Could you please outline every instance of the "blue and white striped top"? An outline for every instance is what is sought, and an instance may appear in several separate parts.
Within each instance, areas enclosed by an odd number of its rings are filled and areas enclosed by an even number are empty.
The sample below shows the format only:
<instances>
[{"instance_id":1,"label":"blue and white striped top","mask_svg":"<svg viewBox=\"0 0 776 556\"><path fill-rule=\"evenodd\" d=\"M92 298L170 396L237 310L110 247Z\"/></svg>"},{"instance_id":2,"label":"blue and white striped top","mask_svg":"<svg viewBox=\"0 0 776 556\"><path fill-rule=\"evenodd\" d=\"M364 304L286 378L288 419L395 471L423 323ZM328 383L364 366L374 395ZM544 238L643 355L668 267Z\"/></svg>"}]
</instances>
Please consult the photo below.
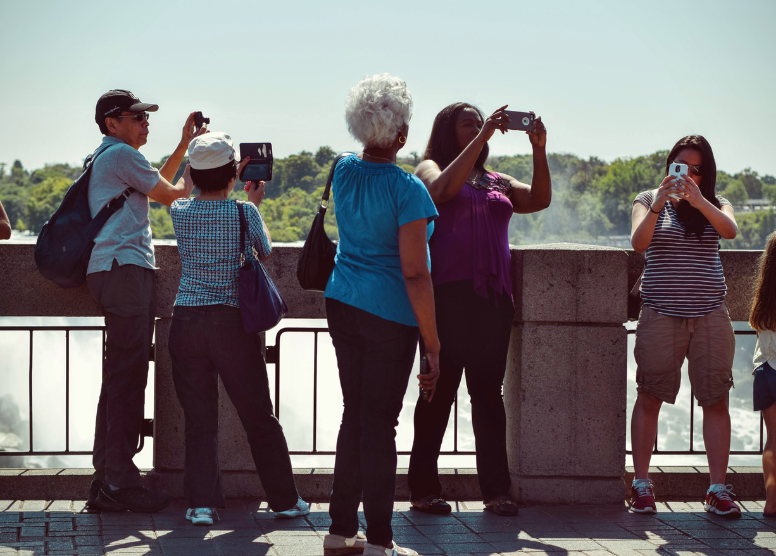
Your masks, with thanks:
<instances>
[{"instance_id":1,"label":"blue and white striped top","mask_svg":"<svg viewBox=\"0 0 776 556\"><path fill-rule=\"evenodd\" d=\"M240 264L240 229L238 208L235 200L211 201L201 201L191 198L175 200L170 209L182 265L182 274L175 306L200 306L222 304L239 307L238 290L238 272ZM244 203L244 210L248 224L246 239L261 259L269 256L272 248L264 231L262 218L257 207L250 203Z\"/></svg>"},{"instance_id":2,"label":"blue and white striped top","mask_svg":"<svg viewBox=\"0 0 776 556\"><path fill-rule=\"evenodd\" d=\"M726 295L726 286L719 253L719 235L712 225L708 224L699 238L695 233L686 237L686 228L678 219L673 203L666 202L657 219L653 236L646 253L647 266L641 284L641 296L644 304L661 314L683 318L698 318L713 311L723 303ZM653 200L653 190L640 193L633 201L650 208ZM722 205L731 205L724 197L716 196Z\"/></svg>"}]
</instances>

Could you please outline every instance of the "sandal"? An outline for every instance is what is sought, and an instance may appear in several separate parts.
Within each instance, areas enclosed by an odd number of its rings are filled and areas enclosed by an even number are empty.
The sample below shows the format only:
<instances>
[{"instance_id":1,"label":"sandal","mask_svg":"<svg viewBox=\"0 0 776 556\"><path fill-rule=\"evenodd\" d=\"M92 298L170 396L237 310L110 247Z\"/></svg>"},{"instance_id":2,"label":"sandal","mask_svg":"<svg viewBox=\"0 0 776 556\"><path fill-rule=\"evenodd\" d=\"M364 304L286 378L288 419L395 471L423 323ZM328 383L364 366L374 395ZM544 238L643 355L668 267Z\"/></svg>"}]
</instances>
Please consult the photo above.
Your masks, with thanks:
<instances>
[{"instance_id":1,"label":"sandal","mask_svg":"<svg viewBox=\"0 0 776 556\"><path fill-rule=\"evenodd\" d=\"M485 504L485 509L502 516L517 516L519 512L518 504L507 495L502 495Z\"/></svg>"},{"instance_id":2,"label":"sandal","mask_svg":"<svg viewBox=\"0 0 776 556\"><path fill-rule=\"evenodd\" d=\"M416 500L410 500L413 509L432 514L443 515L451 513L452 509L451 505L447 503L444 499L436 495L429 495Z\"/></svg>"}]
</instances>

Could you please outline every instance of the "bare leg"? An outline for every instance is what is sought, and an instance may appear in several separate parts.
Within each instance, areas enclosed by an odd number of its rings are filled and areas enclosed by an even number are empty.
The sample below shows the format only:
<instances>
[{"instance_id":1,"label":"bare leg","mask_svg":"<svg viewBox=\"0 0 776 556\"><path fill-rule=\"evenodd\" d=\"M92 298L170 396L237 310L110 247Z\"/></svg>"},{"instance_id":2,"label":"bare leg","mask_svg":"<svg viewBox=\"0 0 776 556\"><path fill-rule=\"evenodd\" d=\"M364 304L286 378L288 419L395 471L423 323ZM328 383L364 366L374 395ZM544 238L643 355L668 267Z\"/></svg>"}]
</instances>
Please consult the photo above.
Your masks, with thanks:
<instances>
[{"instance_id":1,"label":"bare leg","mask_svg":"<svg viewBox=\"0 0 776 556\"><path fill-rule=\"evenodd\" d=\"M655 396L646 392L640 392L633 409L631 425L631 436L634 467L636 479L647 479L651 457L657 433L659 412L663 402Z\"/></svg>"},{"instance_id":2,"label":"bare leg","mask_svg":"<svg viewBox=\"0 0 776 556\"><path fill-rule=\"evenodd\" d=\"M776 440L773 439L776 434L776 404L772 404L770 407L762 411L762 413L767 433L767 439L764 446L763 459L763 469L766 491L766 504L763 512L771 513L776 512Z\"/></svg>"},{"instance_id":3,"label":"bare leg","mask_svg":"<svg viewBox=\"0 0 776 556\"><path fill-rule=\"evenodd\" d=\"M706 449L710 472L710 484L725 484L729 457L731 432L731 424L728 406L728 395L713 405L703 407L704 420L703 427L704 444Z\"/></svg>"}]
</instances>

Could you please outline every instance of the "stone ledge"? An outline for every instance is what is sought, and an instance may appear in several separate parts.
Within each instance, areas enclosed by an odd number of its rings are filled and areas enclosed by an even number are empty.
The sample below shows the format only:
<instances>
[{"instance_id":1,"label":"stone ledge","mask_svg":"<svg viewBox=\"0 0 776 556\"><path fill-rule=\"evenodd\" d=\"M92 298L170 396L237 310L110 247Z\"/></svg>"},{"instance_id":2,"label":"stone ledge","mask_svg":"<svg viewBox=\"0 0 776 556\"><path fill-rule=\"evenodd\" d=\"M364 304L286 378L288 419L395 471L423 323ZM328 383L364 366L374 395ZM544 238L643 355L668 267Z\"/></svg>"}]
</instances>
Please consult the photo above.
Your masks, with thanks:
<instances>
[{"instance_id":1,"label":"stone ledge","mask_svg":"<svg viewBox=\"0 0 776 556\"><path fill-rule=\"evenodd\" d=\"M92 478L92 469L0 469L0 491L4 499L82 500L86 498ZM328 502L333 476L333 468L294 468L294 474L298 490L305 500L316 502ZM477 500L481 498L476 469L440 469L440 477L445 495L449 500ZM266 499L257 474L252 471L222 471L222 484L226 498ZM176 498L183 498L183 473L179 471L158 471L147 469L141 471L144 483L148 486L156 486L165 490ZM407 483L407 469L397 469L396 500L406 501L410 498Z\"/></svg>"},{"instance_id":2,"label":"stone ledge","mask_svg":"<svg viewBox=\"0 0 776 556\"><path fill-rule=\"evenodd\" d=\"M695 500L702 501L709 486L709 467L693 466L658 466L650 468L649 472L655 488L656 499L660 501L678 501ZM765 489L762 468L758 466L728 466L727 483L732 485L737 500L749 500L753 501L765 499ZM624 479L626 500L630 495L630 488L633 478L634 468L628 465Z\"/></svg>"}]
</instances>

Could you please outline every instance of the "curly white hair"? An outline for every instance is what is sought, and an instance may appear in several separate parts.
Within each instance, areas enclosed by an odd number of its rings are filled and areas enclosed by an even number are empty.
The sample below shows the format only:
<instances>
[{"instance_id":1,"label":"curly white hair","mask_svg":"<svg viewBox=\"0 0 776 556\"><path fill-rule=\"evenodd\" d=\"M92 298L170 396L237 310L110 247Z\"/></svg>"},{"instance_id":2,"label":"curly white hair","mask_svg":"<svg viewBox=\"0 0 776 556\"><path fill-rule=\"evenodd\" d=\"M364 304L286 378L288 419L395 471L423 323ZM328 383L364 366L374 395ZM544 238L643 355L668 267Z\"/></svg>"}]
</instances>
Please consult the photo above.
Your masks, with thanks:
<instances>
[{"instance_id":1,"label":"curly white hair","mask_svg":"<svg viewBox=\"0 0 776 556\"><path fill-rule=\"evenodd\" d=\"M387 73L383 73L366 78L353 87L346 98L345 109L345 117L348 129L352 136L366 147L374 147L387 148L393 143L400 131L403 124L408 124L412 114L412 97L404 81L397 77Z\"/></svg>"}]
</instances>

